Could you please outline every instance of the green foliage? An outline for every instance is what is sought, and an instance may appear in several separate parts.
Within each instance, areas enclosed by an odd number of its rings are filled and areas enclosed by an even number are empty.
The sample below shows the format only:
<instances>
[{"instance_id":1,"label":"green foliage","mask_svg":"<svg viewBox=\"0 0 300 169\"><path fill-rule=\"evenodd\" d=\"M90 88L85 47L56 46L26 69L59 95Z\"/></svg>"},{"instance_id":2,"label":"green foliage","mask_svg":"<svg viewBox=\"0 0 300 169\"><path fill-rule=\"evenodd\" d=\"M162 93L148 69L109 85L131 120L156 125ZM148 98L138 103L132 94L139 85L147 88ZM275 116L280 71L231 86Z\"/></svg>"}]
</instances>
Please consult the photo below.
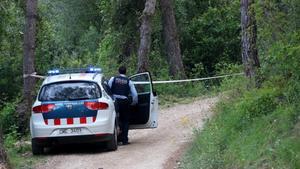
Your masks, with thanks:
<instances>
[{"instance_id":1,"label":"green foliage","mask_svg":"<svg viewBox=\"0 0 300 169\"><path fill-rule=\"evenodd\" d=\"M16 106L19 101L18 98L16 101L7 103L3 106L3 109L1 109L0 114L0 125L2 125L3 132L4 134L8 134L16 131L17 126L16 122L18 121L18 115L16 111Z\"/></svg>"},{"instance_id":2,"label":"green foliage","mask_svg":"<svg viewBox=\"0 0 300 169\"><path fill-rule=\"evenodd\" d=\"M28 144L28 141L18 139L20 138L20 137L18 133L14 131L15 132L11 132L5 136L5 138L4 145L7 151L8 156L9 156L10 163L14 169L29 169L34 168L34 164L35 164L43 158L41 157L32 156L31 151L31 146L29 142ZM27 136L26 140L30 139Z\"/></svg>"},{"instance_id":3,"label":"green foliage","mask_svg":"<svg viewBox=\"0 0 300 169\"><path fill-rule=\"evenodd\" d=\"M208 1L204 0L197 1L181 0L177 0L176 5L179 31L180 33L182 50L187 71L193 73L195 70L202 71L197 74L204 75L214 74L216 69L215 65L221 62L232 63L240 63L241 59L240 54L240 16L239 9L240 5L238 0L230 1L218 1L212 0Z\"/></svg>"},{"instance_id":4,"label":"green foliage","mask_svg":"<svg viewBox=\"0 0 300 169\"><path fill-rule=\"evenodd\" d=\"M300 16L300 5L299 0L289 0L269 1L257 1L253 8L255 9L258 27L259 51L262 68L260 72L263 85L261 89L246 91L247 80L242 77L227 78L220 80L167 85L155 85L155 89L159 95L162 104L171 104L186 98L191 98L207 94L212 91L219 92L225 91L227 98L222 101L217 108L218 113L214 119L208 123L202 134L198 138L186 159L186 168L236 168L288 168L299 167L299 125L299 113L298 99L300 95L300 57L299 35ZM144 1L136 0L117 0L111 1L85 0L39 0L37 43L35 65L36 71L41 75L51 68L81 67L89 65L100 65L107 76L115 75L119 65L127 65L129 74L134 74L137 66L137 54L139 39L140 16L144 7ZM242 72L240 52L240 0L174 0L176 17L185 67L188 76L194 78L232 73ZM0 75L0 120L5 129L6 139L5 143L10 151L10 156L16 159L23 160L19 155L28 151L28 144L15 149L18 136L15 129L17 118L15 109L17 101L13 101L20 93L22 81L22 48L24 20L24 1L16 0L0 0ZM155 80L169 80L169 66L164 55L161 19L161 14L158 6L152 24L152 48L149 56L150 70ZM30 157L28 163L32 162Z\"/></svg>"},{"instance_id":5,"label":"green foliage","mask_svg":"<svg viewBox=\"0 0 300 169\"><path fill-rule=\"evenodd\" d=\"M263 83L260 89L256 89L246 90L245 80L239 79L224 80L221 89L230 89L231 84L239 86L232 89L218 105L216 109L216 116L210 121L207 124L203 131L197 133L195 141L186 155L184 161L182 168L299 168L300 152L299 144L300 140L299 134L300 130L299 124L300 120L299 106L300 88L299 75L300 57L299 44L299 25L299 2L293 1L258 1L255 7L257 13L259 45L261 62L262 67L260 73Z\"/></svg>"},{"instance_id":6,"label":"green foliage","mask_svg":"<svg viewBox=\"0 0 300 169\"><path fill-rule=\"evenodd\" d=\"M295 128L297 121L299 124L299 118L300 114L294 104L288 103L286 99L282 98L284 91L274 88L264 87L257 90L244 92L244 94L232 94L240 96L231 99L225 98L219 103L216 110L217 114L206 126L203 131L199 132L197 138L188 152L184 160L185 162L182 168L271 168L297 168L299 157L300 149L296 143L300 139L291 134L291 130L300 130ZM241 92L239 89L233 92Z\"/></svg>"},{"instance_id":7,"label":"green foliage","mask_svg":"<svg viewBox=\"0 0 300 169\"><path fill-rule=\"evenodd\" d=\"M97 52L98 60L97 62L100 64L104 71L108 73L110 72L114 74L117 73L118 64L117 61L118 55L120 51L119 50L115 50L116 48L116 42L118 45L119 41L120 34L115 34L111 32L107 31L106 35L102 40L100 44L99 48Z\"/></svg>"},{"instance_id":8,"label":"green foliage","mask_svg":"<svg viewBox=\"0 0 300 169\"><path fill-rule=\"evenodd\" d=\"M160 105L168 105L180 102L188 99L195 98L197 97L206 95L209 92L204 83L200 82L193 82L195 83L179 84L172 84L171 88L170 85L162 84L161 85L157 84L155 87L155 91L158 93L160 102Z\"/></svg>"},{"instance_id":9,"label":"green foliage","mask_svg":"<svg viewBox=\"0 0 300 169\"><path fill-rule=\"evenodd\" d=\"M259 51L264 57L268 52L269 48L272 48L273 44L282 41L286 43L292 42L290 37L294 37L295 33L298 34L299 27L300 23L300 19L299 15L300 11L300 5L299 0L285 0L281 1L257 1L255 6L256 16L258 27L259 34L258 35L259 40L258 42L260 50ZM299 34L298 36L299 39Z\"/></svg>"},{"instance_id":10,"label":"green foliage","mask_svg":"<svg viewBox=\"0 0 300 169\"><path fill-rule=\"evenodd\" d=\"M32 168L35 163L40 159L32 156L31 153L31 147L27 140L29 140L29 136L25 137L25 136L22 137L17 131L17 126L18 116L16 111L16 107L19 102L18 98L13 102L11 102L4 104L3 108L0 112L0 125L2 125L2 127L4 135L4 147L6 148L10 163L11 164L13 168L19 169L24 168L22 169Z\"/></svg>"},{"instance_id":11,"label":"green foliage","mask_svg":"<svg viewBox=\"0 0 300 169\"><path fill-rule=\"evenodd\" d=\"M2 125L2 127L4 135L4 147L6 148L10 163L11 164L13 168L32 168L32 167L34 163L32 163L38 159L31 156L31 148L30 144L29 144L23 140L25 137L22 138L19 133L17 131L17 123L18 119L16 109L17 104L19 101L18 99L13 102L8 103L4 104L3 108L0 112L0 125ZM24 140L28 140L28 136L27 138ZM23 139L21 141L20 138L21 138Z\"/></svg>"},{"instance_id":12,"label":"green foliage","mask_svg":"<svg viewBox=\"0 0 300 169\"><path fill-rule=\"evenodd\" d=\"M21 76L21 70L22 66L21 62L22 56L22 35L23 21L24 17L23 16L23 12L19 5L18 1L14 2L6 0L2 0L0 3L0 63L0 72L1 76L0 83L0 109L5 101L12 100L17 93L19 92L22 80Z\"/></svg>"},{"instance_id":13,"label":"green foliage","mask_svg":"<svg viewBox=\"0 0 300 169\"><path fill-rule=\"evenodd\" d=\"M53 0L41 0L38 4L38 19L37 44L35 62L35 69L40 74L45 74L46 71L52 68L81 67L88 65L100 65L106 74L110 76L116 74L116 68L120 65L125 65L130 69L129 74L136 73L137 63L137 53L139 41L139 35L140 17L144 8L144 1L136 0L99 1L95 0L83 1ZM178 27L182 41L181 45L183 50L187 74L191 77L206 76L215 73L215 63L227 63L236 62L239 55L239 31L238 6L236 2L218 1L187 1L175 1L176 12ZM0 56L0 72L3 76L0 81L0 89L1 93L0 106L6 100L11 100L20 92L22 84L22 42L23 38L21 33L24 26L24 1L11 1L5 0L0 2L1 13L0 32ZM161 17L161 13L158 6L152 24L152 46L149 58L150 64L150 69L155 79L169 79L169 66L166 60L163 46Z\"/></svg>"}]
</instances>

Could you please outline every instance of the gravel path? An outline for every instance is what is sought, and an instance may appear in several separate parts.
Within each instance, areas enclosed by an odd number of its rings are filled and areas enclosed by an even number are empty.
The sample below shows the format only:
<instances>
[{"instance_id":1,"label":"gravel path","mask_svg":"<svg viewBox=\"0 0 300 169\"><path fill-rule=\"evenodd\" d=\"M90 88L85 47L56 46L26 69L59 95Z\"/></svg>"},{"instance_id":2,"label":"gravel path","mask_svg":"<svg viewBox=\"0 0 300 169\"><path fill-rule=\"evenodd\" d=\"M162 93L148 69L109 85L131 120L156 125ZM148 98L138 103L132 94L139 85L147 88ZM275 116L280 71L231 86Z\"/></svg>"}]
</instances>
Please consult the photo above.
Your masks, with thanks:
<instances>
[{"instance_id":1,"label":"gravel path","mask_svg":"<svg viewBox=\"0 0 300 169\"><path fill-rule=\"evenodd\" d=\"M209 99L198 100L188 104L177 105L160 110L159 119L159 124L157 129L143 130L134 130L129 132L129 137L131 144L126 146L119 146L119 150L112 152L106 152L94 146L82 145L74 145L70 147L59 147L54 150L50 150L50 155L46 157L46 161L40 164L35 168L40 169L119 169L173 169L176 165L176 161L181 156L183 151L191 141L194 127L201 128L207 118L211 117L212 114L211 109L216 102L218 98L207 98Z\"/></svg>"}]
</instances>

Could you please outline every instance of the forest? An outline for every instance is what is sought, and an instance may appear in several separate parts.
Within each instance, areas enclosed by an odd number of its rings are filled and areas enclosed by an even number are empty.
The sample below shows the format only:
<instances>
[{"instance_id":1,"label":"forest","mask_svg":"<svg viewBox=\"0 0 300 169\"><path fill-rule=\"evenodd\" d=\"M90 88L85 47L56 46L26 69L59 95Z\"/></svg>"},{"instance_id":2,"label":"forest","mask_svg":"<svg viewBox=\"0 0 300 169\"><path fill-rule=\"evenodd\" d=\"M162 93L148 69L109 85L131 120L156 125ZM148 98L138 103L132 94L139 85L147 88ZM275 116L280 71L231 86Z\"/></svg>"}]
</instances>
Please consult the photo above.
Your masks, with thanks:
<instances>
[{"instance_id":1,"label":"forest","mask_svg":"<svg viewBox=\"0 0 300 169\"><path fill-rule=\"evenodd\" d=\"M20 154L30 148L13 149L15 142L30 138L27 124L32 102L36 96L41 80L26 76L35 72L40 75L46 75L47 70L55 68L78 68L93 65L101 67L107 77L115 75L119 66L124 65L128 68L129 74L150 70L154 80L163 80L207 77L226 74L245 72L245 76L190 84L166 85L157 85L156 89L164 102L177 97L197 97L214 93L227 93L226 97L220 101L216 107L216 116L207 123L202 133L197 132L192 148L186 152L181 168L248 168L300 168L300 136L299 132L300 110L299 98L300 86L300 0L111 0L105 1L91 0L0 0L0 137L0 158L0 162L8 161L8 166L20 168L19 164L23 159ZM28 23L35 20L36 32L28 36ZM27 3L37 2L36 13L31 13ZM34 45L29 48L27 43Z\"/></svg>"}]
</instances>

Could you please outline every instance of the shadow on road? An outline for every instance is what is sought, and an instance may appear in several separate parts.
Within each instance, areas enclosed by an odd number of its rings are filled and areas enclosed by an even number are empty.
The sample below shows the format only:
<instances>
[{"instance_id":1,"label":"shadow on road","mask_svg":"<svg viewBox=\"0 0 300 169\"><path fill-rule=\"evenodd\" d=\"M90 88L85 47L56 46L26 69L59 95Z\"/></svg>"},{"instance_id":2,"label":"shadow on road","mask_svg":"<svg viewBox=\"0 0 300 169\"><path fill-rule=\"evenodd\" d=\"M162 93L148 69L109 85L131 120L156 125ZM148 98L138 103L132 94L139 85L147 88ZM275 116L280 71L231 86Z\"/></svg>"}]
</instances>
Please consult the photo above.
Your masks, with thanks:
<instances>
[{"instance_id":1,"label":"shadow on road","mask_svg":"<svg viewBox=\"0 0 300 169\"><path fill-rule=\"evenodd\" d=\"M45 153L45 155L61 155L80 154L92 154L108 152L108 151L106 148L105 144L98 143L96 144L71 144L55 145L51 146L53 147L46 148Z\"/></svg>"}]
</instances>

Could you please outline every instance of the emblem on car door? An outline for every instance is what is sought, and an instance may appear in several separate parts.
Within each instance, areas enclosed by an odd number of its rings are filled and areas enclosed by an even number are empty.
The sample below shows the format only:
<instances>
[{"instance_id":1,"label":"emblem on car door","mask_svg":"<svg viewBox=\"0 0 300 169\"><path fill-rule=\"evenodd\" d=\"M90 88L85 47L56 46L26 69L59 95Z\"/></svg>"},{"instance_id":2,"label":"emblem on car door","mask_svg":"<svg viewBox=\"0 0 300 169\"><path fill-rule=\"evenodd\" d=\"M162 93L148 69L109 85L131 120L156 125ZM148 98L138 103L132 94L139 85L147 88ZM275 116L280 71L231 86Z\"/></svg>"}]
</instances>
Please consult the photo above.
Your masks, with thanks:
<instances>
[{"instance_id":1,"label":"emblem on car door","mask_svg":"<svg viewBox=\"0 0 300 169\"><path fill-rule=\"evenodd\" d=\"M73 104L67 104L65 105L68 110L71 110L73 106L71 105Z\"/></svg>"}]
</instances>

